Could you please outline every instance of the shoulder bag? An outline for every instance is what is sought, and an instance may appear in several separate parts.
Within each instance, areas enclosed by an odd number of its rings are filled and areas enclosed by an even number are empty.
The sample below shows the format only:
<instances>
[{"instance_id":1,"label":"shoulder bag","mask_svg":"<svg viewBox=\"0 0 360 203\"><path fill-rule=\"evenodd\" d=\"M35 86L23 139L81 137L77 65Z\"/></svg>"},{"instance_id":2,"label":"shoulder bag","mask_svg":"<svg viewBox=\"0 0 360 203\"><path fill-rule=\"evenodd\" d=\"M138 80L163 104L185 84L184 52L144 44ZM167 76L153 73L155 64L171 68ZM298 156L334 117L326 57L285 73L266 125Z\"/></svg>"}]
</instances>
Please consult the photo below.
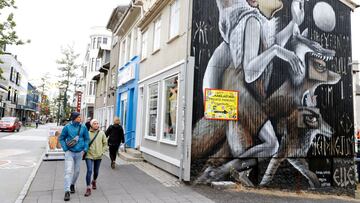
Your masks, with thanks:
<instances>
[{"instance_id":1,"label":"shoulder bag","mask_svg":"<svg viewBox=\"0 0 360 203\"><path fill-rule=\"evenodd\" d=\"M81 128L81 125L80 125L77 135L72 139L66 142L66 145L71 148L72 147L74 147L77 143L78 142Z\"/></svg>"}]
</instances>

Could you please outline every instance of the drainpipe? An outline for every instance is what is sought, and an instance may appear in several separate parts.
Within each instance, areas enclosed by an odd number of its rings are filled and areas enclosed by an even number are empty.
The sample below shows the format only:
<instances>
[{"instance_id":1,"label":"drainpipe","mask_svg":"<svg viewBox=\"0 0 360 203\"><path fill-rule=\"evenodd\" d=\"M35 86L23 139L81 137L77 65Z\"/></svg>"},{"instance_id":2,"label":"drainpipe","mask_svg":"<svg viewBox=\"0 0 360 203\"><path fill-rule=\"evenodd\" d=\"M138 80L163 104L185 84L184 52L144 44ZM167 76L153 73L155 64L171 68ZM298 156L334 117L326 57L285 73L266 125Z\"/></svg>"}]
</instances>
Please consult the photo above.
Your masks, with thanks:
<instances>
[{"instance_id":1,"label":"drainpipe","mask_svg":"<svg viewBox=\"0 0 360 203\"><path fill-rule=\"evenodd\" d=\"M182 83L185 84L184 93L182 97L182 101L183 105L182 110L182 121L181 140L181 144L180 142L181 150L180 164L179 173L179 180L182 181L183 179L183 174L184 162L186 150L185 142L186 116L186 99L187 85L186 87L187 81L186 83L188 65L189 57L189 48L190 40L189 35L191 28L190 16L192 15L191 4L192 0L188 0L187 3L188 14L187 16L186 37L187 42L186 45L186 50L185 67L183 72L184 73L180 74L184 76L181 78Z\"/></svg>"}]
</instances>

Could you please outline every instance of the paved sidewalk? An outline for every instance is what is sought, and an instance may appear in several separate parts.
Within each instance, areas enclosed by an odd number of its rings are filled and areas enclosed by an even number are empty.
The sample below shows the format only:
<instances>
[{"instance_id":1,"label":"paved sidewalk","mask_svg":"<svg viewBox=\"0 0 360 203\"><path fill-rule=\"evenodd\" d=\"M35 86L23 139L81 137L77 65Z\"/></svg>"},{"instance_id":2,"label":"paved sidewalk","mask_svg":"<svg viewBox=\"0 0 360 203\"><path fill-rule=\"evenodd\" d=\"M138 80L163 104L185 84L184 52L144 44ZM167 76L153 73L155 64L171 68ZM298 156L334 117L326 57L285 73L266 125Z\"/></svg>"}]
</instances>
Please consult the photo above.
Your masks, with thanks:
<instances>
[{"instance_id":1,"label":"paved sidewalk","mask_svg":"<svg viewBox=\"0 0 360 203\"><path fill-rule=\"evenodd\" d=\"M212 201L196 192L190 187L180 184L173 186L166 186L142 171L137 166L130 164L118 165L114 171L110 167L110 162L108 158L104 157L101 166L98 181L98 189L92 191L91 197L84 197L85 188L85 179L86 167L84 161L81 166L81 172L76 187L76 193L71 195L71 202L84 202L88 203L93 202L99 203L112 202L116 203L121 202L128 203L137 202L141 202L162 203L160 202L173 203L177 202L186 203L210 203ZM23 203L43 202L48 203L63 202L64 193L63 188L63 177L64 161L47 161L42 163Z\"/></svg>"}]
</instances>

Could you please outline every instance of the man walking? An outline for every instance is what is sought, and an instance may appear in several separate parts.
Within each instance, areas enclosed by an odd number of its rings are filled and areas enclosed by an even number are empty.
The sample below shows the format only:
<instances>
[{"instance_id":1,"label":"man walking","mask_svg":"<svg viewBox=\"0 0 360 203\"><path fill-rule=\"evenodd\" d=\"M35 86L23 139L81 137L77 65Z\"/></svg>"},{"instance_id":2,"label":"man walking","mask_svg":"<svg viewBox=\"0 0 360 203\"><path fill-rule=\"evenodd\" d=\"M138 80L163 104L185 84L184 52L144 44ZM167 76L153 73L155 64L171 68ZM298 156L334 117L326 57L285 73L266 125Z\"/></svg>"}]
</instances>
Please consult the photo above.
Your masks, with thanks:
<instances>
[{"instance_id":1,"label":"man walking","mask_svg":"<svg viewBox=\"0 0 360 203\"><path fill-rule=\"evenodd\" d=\"M64 188L65 192L64 201L70 201L70 192L75 194L75 184L79 175L81 162L83 153L87 152L88 148L89 140L89 133L86 127L80 123L81 119L79 112L73 112L70 117L71 121L64 127L62 131L59 139L62 147L65 153L65 159L64 182Z\"/></svg>"},{"instance_id":2,"label":"man walking","mask_svg":"<svg viewBox=\"0 0 360 203\"><path fill-rule=\"evenodd\" d=\"M90 116L89 118L88 116L87 121L85 124L85 125L87 128L89 132L91 126L90 123L91 119L92 120Z\"/></svg>"}]
</instances>

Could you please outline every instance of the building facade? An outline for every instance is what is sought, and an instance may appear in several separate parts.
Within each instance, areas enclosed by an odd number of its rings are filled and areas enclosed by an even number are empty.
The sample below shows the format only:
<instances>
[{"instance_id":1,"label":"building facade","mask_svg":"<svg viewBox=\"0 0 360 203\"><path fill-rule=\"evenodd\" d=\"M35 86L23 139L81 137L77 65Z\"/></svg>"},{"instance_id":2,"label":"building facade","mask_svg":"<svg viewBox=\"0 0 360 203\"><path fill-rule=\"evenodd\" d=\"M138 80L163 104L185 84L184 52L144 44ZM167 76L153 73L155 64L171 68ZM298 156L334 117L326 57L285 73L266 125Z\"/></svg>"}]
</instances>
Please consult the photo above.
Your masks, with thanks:
<instances>
[{"instance_id":1,"label":"building facade","mask_svg":"<svg viewBox=\"0 0 360 203\"><path fill-rule=\"evenodd\" d=\"M25 116L25 112L26 100L28 84L28 78L27 74L23 68L21 63L17 59L17 57L9 53L7 53L0 56L0 59L3 63L1 67L3 71L2 75L5 79L0 81L3 90L6 88L7 93L4 94L4 90L1 96L3 96L2 101L0 109L4 111L2 116L15 116L21 118Z\"/></svg>"},{"instance_id":2,"label":"building facade","mask_svg":"<svg viewBox=\"0 0 360 203\"><path fill-rule=\"evenodd\" d=\"M294 189L303 189L314 188L320 191L343 191L353 195L356 187L356 173L354 159L354 118L351 62L351 35L350 12L358 6L349 0L305 1L277 1L269 5L263 5L264 1L204 1L193 1L192 20L191 56L195 58L193 117L191 159L192 180L205 183L209 183L215 180L227 180L230 175L246 186L261 186ZM228 104L234 98L236 106ZM229 118L230 112L235 113ZM234 96L229 96L230 91Z\"/></svg>"},{"instance_id":3,"label":"building facade","mask_svg":"<svg viewBox=\"0 0 360 203\"><path fill-rule=\"evenodd\" d=\"M25 115L26 121L32 121L36 119L37 112L39 112L40 108L39 110L40 95L36 88L30 83L28 83L28 89L27 93L25 111Z\"/></svg>"},{"instance_id":4,"label":"building facade","mask_svg":"<svg viewBox=\"0 0 360 203\"><path fill-rule=\"evenodd\" d=\"M90 35L90 42L87 48L84 61L82 67L83 74L84 80L84 89L82 97L81 114L83 118L94 118L95 95L96 93L96 82L93 77L99 74L99 70L101 66L102 61L98 56L101 45L106 45L107 47L110 42L111 44L111 32L103 27L92 27Z\"/></svg>"},{"instance_id":5,"label":"building facade","mask_svg":"<svg viewBox=\"0 0 360 203\"><path fill-rule=\"evenodd\" d=\"M93 77L93 80L96 81L95 87L96 91L95 96L96 94L95 101L95 113L94 117L99 121L100 126L103 130L107 128L114 114L114 108L113 101L109 102L110 97L108 97L109 76L110 60L111 38L107 44L101 45L99 51L98 56L101 60L101 63L97 70L98 74ZM116 100L113 97L112 100Z\"/></svg>"},{"instance_id":6,"label":"building facade","mask_svg":"<svg viewBox=\"0 0 360 203\"><path fill-rule=\"evenodd\" d=\"M120 19L118 27L115 32L119 46L118 64L117 73L117 81L116 86L117 92L116 115L119 117L125 133L125 142L128 147L137 148L139 147L139 141L136 137L136 129L137 107L138 86L139 68L139 56L140 52L139 45L139 30L137 26L141 16L141 9L131 4L127 9L121 19Z\"/></svg>"},{"instance_id":7,"label":"building facade","mask_svg":"<svg viewBox=\"0 0 360 203\"><path fill-rule=\"evenodd\" d=\"M143 15L138 25L141 35L140 45L141 49L140 54L140 59L138 101L136 129L137 138L140 142L140 149L145 160L185 180L190 180L190 156L186 155L190 153L191 133L191 118L193 90L193 61L189 58L190 46L190 33L189 31L191 19L189 12L191 6L188 1L175 0L159 0L157 1L143 1Z\"/></svg>"}]
</instances>

